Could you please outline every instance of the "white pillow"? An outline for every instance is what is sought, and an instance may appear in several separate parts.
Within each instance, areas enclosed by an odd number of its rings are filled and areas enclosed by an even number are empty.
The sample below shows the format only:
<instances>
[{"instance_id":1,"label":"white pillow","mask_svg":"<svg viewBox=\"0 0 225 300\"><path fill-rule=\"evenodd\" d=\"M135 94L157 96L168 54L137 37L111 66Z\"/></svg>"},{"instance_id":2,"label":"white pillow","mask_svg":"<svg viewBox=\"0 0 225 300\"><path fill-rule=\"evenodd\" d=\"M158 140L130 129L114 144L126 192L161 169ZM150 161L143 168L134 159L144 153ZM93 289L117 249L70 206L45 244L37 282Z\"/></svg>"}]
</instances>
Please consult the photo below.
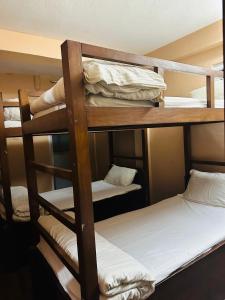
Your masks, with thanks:
<instances>
[{"instance_id":1,"label":"white pillow","mask_svg":"<svg viewBox=\"0 0 225 300\"><path fill-rule=\"evenodd\" d=\"M114 185L123 186L127 186L129 185L133 182L136 172L137 174L137 170L135 169L128 168L124 167L120 167L115 165L114 164L107 174L104 180L109 183Z\"/></svg>"},{"instance_id":2,"label":"white pillow","mask_svg":"<svg viewBox=\"0 0 225 300\"><path fill-rule=\"evenodd\" d=\"M208 205L215 206L225 207L225 174L221 173L214 173L202 172L194 170L191 170L191 177L188 184L187 188L183 195L186 200Z\"/></svg>"}]
</instances>

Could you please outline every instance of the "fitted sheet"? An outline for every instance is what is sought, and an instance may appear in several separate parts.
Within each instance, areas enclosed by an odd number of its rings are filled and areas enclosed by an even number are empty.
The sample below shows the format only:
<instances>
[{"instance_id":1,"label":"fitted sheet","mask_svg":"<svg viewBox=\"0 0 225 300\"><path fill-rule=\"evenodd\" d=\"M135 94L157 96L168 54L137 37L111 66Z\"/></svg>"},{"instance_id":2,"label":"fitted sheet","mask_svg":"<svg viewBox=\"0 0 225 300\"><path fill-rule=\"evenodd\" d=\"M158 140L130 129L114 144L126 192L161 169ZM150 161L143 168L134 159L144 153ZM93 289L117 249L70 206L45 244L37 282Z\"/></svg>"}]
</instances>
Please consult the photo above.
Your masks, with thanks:
<instances>
[{"instance_id":1,"label":"fitted sheet","mask_svg":"<svg viewBox=\"0 0 225 300\"><path fill-rule=\"evenodd\" d=\"M128 186L116 186L109 183L103 180L92 182L93 202L96 202L108 198L115 196L124 194L136 190L141 189L141 186L137 184L132 184ZM28 199L27 190L23 187L11 187L12 198L12 202L14 211L13 216L13 220L16 221L25 222L30 220L29 203ZM41 196L61 210L65 210L70 209L74 207L73 190L72 186L65 188L46 192L40 194ZM1 203L0 207L0 211L1 217L5 219L5 209L3 204ZM45 215L45 210L41 209L40 213Z\"/></svg>"},{"instance_id":2,"label":"fitted sheet","mask_svg":"<svg viewBox=\"0 0 225 300\"><path fill-rule=\"evenodd\" d=\"M172 107L191 108L206 108L207 106L207 100L205 99L194 98L180 97L164 97L164 107L170 108L169 107L174 108ZM216 99L215 102L215 107L218 108L223 108L224 106L224 100L220 99Z\"/></svg>"},{"instance_id":3,"label":"fitted sheet","mask_svg":"<svg viewBox=\"0 0 225 300\"><path fill-rule=\"evenodd\" d=\"M21 127L21 121L17 121L7 120L8 121L4 121L4 127L7 128L12 128Z\"/></svg>"},{"instance_id":4,"label":"fitted sheet","mask_svg":"<svg viewBox=\"0 0 225 300\"><path fill-rule=\"evenodd\" d=\"M108 198L115 196L124 194L141 188L141 186L137 184L133 184L126 186L116 186L106 182L107 181L102 180L98 181L92 182L92 197L93 202L95 202ZM62 209L69 209L74 207L73 191L73 187L69 187L61 189L39 194L48 201L55 205L57 208Z\"/></svg>"},{"instance_id":5,"label":"fitted sheet","mask_svg":"<svg viewBox=\"0 0 225 300\"><path fill-rule=\"evenodd\" d=\"M221 241L225 239L225 208L209 206L191 202L184 199L182 195L174 196L149 207L121 215L96 223L95 224L95 230L101 235L115 245L133 257L146 267L151 272L151 276L155 279L155 283L162 281L177 269L193 260ZM38 246L39 249L50 265L65 290L72 299L79 299L79 285L65 266L61 262L45 242L42 240Z\"/></svg>"}]
</instances>

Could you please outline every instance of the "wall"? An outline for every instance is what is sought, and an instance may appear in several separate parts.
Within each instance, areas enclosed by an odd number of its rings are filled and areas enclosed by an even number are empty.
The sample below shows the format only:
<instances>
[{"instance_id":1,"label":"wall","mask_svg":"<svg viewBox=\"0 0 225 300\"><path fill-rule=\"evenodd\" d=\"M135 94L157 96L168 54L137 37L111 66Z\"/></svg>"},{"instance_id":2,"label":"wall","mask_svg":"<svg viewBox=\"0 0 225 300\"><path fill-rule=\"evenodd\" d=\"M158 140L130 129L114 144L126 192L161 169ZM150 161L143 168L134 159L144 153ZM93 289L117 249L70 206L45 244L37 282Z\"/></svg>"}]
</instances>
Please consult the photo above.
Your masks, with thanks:
<instances>
[{"instance_id":1,"label":"wall","mask_svg":"<svg viewBox=\"0 0 225 300\"><path fill-rule=\"evenodd\" d=\"M151 129L150 147L151 151L153 189L153 197L155 201L180 193L184 190L184 166L183 143L183 135L182 128L165 128ZM152 52L147 54L149 56L172 60L195 65L206 66L210 66L223 61L222 48L222 20L215 23L174 42ZM218 160L224 160L224 124L209 124L211 125L192 126L192 155L195 159ZM165 94L171 96L179 96L190 97L190 93L193 89L201 87L205 85L205 78L200 76L190 75L170 72L165 74L165 79L168 85L168 88Z\"/></svg>"},{"instance_id":2,"label":"wall","mask_svg":"<svg viewBox=\"0 0 225 300\"><path fill-rule=\"evenodd\" d=\"M10 74L0 74L0 89L3 93L3 98L6 99L17 97L19 88L33 90L35 87L35 81L41 89L45 89L51 86L49 79L54 79L47 76L41 76L35 79L32 75ZM26 185L25 169L24 164L24 158L23 149L22 138L11 138L7 140L9 155L9 160L10 170L12 185ZM53 163L52 162L51 145L51 137L35 137L35 154L37 161L49 164ZM40 192L45 191L52 189L52 179L50 176L40 173L38 176L38 184Z\"/></svg>"}]
</instances>

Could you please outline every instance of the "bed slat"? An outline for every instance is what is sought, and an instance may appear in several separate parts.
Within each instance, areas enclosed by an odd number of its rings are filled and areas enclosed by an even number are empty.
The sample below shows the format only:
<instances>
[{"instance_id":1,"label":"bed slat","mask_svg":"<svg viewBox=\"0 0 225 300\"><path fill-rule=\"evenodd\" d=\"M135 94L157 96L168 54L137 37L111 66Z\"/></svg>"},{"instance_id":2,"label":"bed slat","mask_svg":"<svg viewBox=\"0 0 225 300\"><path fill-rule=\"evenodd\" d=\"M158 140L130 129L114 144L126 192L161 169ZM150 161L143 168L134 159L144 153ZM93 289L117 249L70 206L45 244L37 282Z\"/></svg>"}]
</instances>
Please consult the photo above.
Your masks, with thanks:
<instances>
[{"instance_id":1,"label":"bed slat","mask_svg":"<svg viewBox=\"0 0 225 300\"><path fill-rule=\"evenodd\" d=\"M52 215L67 227L71 230L76 233L77 231L75 222L73 218L66 214L48 201L42 197L38 194L35 196L37 202L42 206Z\"/></svg>"}]
</instances>

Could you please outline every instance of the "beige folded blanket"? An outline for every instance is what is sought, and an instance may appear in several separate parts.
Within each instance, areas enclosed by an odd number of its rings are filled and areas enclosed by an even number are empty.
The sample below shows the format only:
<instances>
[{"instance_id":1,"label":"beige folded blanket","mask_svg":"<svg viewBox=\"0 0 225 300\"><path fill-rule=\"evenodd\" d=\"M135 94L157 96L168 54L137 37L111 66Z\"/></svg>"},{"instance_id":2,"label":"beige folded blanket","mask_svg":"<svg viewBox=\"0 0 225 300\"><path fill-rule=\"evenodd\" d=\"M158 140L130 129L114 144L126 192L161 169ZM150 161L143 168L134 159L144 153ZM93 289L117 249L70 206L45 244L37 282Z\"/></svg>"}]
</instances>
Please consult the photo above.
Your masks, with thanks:
<instances>
[{"instance_id":1,"label":"beige folded blanket","mask_svg":"<svg viewBox=\"0 0 225 300\"><path fill-rule=\"evenodd\" d=\"M150 70L132 66L108 63L104 63L92 60L83 63L85 87L88 95L94 95L103 96L107 98L113 98L125 100L140 101L151 100L156 98L160 95L161 91L165 89L166 85L162 77L158 74ZM64 85L63 78L61 78L53 87L44 93L38 98L30 101L30 107L33 114L50 108L51 107L65 102Z\"/></svg>"}]
</instances>

